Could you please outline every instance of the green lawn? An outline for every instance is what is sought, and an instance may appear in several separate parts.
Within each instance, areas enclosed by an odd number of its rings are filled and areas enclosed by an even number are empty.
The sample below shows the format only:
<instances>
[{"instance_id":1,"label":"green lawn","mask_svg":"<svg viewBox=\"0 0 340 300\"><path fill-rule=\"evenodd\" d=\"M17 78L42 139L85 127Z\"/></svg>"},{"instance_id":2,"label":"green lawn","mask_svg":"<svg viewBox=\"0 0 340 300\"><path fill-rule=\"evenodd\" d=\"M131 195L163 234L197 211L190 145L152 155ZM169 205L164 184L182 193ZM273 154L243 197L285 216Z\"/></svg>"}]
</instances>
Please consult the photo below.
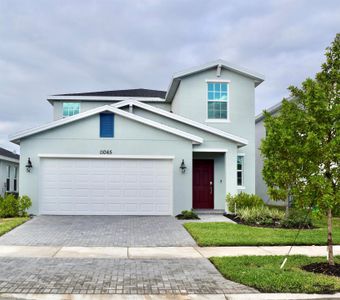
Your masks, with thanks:
<instances>
[{"instance_id":1,"label":"green lawn","mask_svg":"<svg viewBox=\"0 0 340 300\"><path fill-rule=\"evenodd\" d=\"M317 257L312 258L304 256L290 256L283 270L279 270L284 257L280 256L241 256L239 257L214 257L210 259L212 262L225 278L257 289L261 292L274 293L282 292L283 293L334 293L340 291L340 278L333 276L328 276L304 271L299 267L315 262L325 262L325 258ZM340 257L336 257L336 262L340 264Z\"/></svg>"},{"instance_id":2,"label":"green lawn","mask_svg":"<svg viewBox=\"0 0 340 300\"><path fill-rule=\"evenodd\" d=\"M17 218L9 218L1 219L0 217L0 236L8 232L14 228L22 224L28 220L30 218L23 217L19 217Z\"/></svg>"},{"instance_id":3,"label":"green lawn","mask_svg":"<svg viewBox=\"0 0 340 300\"><path fill-rule=\"evenodd\" d=\"M229 223L217 222L211 223L186 223L184 226L197 242L199 246L249 246L272 245L291 245L294 241L297 231L296 229L281 229L253 227L249 226ZM318 226L318 228L301 231L297 240L296 241L296 245L326 245L327 235L327 226L326 221L324 219L314 222L315 226ZM333 238L334 244L340 244L340 218L334 218L333 223Z\"/></svg>"}]
</instances>

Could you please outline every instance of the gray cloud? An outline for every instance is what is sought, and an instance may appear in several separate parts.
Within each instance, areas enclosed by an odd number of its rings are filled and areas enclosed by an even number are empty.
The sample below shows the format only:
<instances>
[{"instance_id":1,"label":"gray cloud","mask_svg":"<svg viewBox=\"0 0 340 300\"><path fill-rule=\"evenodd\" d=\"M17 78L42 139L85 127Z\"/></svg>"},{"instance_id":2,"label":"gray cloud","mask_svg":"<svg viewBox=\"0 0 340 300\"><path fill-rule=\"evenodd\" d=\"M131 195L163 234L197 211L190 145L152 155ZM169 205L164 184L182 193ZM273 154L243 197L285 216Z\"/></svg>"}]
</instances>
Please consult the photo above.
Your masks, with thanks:
<instances>
[{"instance_id":1,"label":"gray cloud","mask_svg":"<svg viewBox=\"0 0 340 300\"><path fill-rule=\"evenodd\" d=\"M286 97L288 85L299 85L307 76L314 76L324 59L324 50L330 43L340 27L340 6L338 1L289 0L277 1L205 1L201 0L181 1L114 1L108 0L94 1L42 1L0 0L0 145L12 149L17 148L9 143L7 137L10 133L50 121L52 117L52 108L45 99L47 95L57 93L141 87L160 89L167 89L172 74L186 68L219 58L244 66L264 74L267 80L256 89L256 113Z\"/></svg>"}]
</instances>

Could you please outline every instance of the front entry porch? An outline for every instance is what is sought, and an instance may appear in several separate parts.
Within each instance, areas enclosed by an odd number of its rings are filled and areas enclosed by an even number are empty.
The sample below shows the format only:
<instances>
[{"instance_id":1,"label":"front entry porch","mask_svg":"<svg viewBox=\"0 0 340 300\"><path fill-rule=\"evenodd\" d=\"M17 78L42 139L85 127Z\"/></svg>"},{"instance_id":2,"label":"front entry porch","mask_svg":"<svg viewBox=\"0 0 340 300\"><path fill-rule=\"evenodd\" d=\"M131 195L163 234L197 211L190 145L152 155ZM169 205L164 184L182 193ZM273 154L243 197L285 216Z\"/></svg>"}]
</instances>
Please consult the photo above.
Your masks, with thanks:
<instances>
[{"instance_id":1,"label":"front entry porch","mask_svg":"<svg viewBox=\"0 0 340 300\"><path fill-rule=\"evenodd\" d=\"M193 152L193 171L192 176L193 180L192 185L193 192L192 207L198 214L207 212L211 215L211 212L223 213L225 211L226 183L225 153L217 152Z\"/></svg>"}]
</instances>

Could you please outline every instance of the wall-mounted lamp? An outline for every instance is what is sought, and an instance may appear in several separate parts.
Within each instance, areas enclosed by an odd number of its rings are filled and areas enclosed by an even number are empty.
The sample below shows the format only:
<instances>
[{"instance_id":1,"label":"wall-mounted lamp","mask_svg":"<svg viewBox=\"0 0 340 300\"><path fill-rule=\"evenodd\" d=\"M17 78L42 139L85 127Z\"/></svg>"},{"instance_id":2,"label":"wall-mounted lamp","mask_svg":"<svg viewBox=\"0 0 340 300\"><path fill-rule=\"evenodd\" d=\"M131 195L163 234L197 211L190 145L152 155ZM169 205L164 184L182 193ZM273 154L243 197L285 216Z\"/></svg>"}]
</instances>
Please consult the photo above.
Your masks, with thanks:
<instances>
[{"instance_id":1,"label":"wall-mounted lamp","mask_svg":"<svg viewBox=\"0 0 340 300\"><path fill-rule=\"evenodd\" d=\"M26 171L30 173L32 168L33 168L32 162L31 161L29 157L27 163L25 167L26 167Z\"/></svg>"},{"instance_id":2,"label":"wall-mounted lamp","mask_svg":"<svg viewBox=\"0 0 340 300\"><path fill-rule=\"evenodd\" d=\"M183 158L180 166L180 170L181 168L182 173L185 173L187 167L186 166L184 162L184 160Z\"/></svg>"}]
</instances>

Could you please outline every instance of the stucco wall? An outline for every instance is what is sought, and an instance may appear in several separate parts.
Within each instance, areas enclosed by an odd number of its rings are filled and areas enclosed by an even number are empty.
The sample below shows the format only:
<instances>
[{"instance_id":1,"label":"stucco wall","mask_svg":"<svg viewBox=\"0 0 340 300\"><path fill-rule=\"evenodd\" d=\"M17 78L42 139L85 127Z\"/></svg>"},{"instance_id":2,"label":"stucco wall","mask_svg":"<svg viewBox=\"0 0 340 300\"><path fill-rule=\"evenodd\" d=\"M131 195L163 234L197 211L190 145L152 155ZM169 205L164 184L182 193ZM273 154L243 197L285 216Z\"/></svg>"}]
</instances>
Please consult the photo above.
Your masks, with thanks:
<instances>
[{"instance_id":1,"label":"stucco wall","mask_svg":"<svg viewBox=\"0 0 340 300\"><path fill-rule=\"evenodd\" d=\"M84 112L101 106L114 104L115 103L120 102L118 101L113 102L115 101L110 102L106 101L64 101L67 102L73 102L80 103L80 112ZM54 101L53 104L53 114L54 120L57 120L63 118L63 101ZM167 111L170 111L170 103L160 103L155 102L151 103L147 103L157 107L163 109Z\"/></svg>"},{"instance_id":2,"label":"stucco wall","mask_svg":"<svg viewBox=\"0 0 340 300\"><path fill-rule=\"evenodd\" d=\"M229 133L239 136L248 140L248 145L239 149L239 152L245 154L244 159L245 170L244 175L244 191L248 193L255 193L255 100L255 85L254 80L231 71L222 69L220 78L216 76L216 67L184 78L182 79L172 103L172 111L177 114L184 116L212 127L218 128ZM229 120L226 122L207 122L207 84L206 80L222 80L230 80L229 87Z\"/></svg>"},{"instance_id":3,"label":"stucco wall","mask_svg":"<svg viewBox=\"0 0 340 300\"><path fill-rule=\"evenodd\" d=\"M224 170L219 172L219 180L215 185L215 208L224 208L225 197L227 193L233 194L237 193L236 168L237 160L237 152L242 151L244 147L238 149L235 142L183 123L178 121L163 117L160 115L138 108L134 108L134 113L138 115L167 125L190 133L202 137L205 141L199 145L194 145L195 156L198 151L202 151L208 149L213 149L226 150L225 155L218 154L213 153L211 157L207 152L201 153L202 158L205 154L208 158L215 157L215 166L216 170Z\"/></svg>"},{"instance_id":4,"label":"stucco wall","mask_svg":"<svg viewBox=\"0 0 340 300\"><path fill-rule=\"evenodd\" d=\"M33 205L30 212L38 215L39 185L39 154L79 154L98 155L101 149L112 149L114 155L161 155L174 156L173 165L173 180L174 214L179 213L182 209L192 209L192 142L188 140L119 116L115 114L115 137L111 139L104 138L99 138L99 116L96 115L79 121L26 138L21 141L21 163L20 170L21 174L20 189L21 193L29 195L33 201ZM27 173L24 166L29 156L33 165L32 173ZM179 167L183 158L187 167L187 172L182 174Z\"/></svg>"},{"instance_id":5,"label":"stucco wall","mask_svg":"<svg viewBox=\"0 0 340 300\"><path fill-rule=\"evenodd\" d=\"M259 148L261 143L261 141L265 136L265 130L263 120L256 124L256 140L255 144L256 150L256 167L255 165L256 171L256 194L262 198L265 202L269 202L269 198L267 194L267 187L263 179L262 173L263 165L263 160L261 156L261 152Z\"/></svg>"}]
</instances>

